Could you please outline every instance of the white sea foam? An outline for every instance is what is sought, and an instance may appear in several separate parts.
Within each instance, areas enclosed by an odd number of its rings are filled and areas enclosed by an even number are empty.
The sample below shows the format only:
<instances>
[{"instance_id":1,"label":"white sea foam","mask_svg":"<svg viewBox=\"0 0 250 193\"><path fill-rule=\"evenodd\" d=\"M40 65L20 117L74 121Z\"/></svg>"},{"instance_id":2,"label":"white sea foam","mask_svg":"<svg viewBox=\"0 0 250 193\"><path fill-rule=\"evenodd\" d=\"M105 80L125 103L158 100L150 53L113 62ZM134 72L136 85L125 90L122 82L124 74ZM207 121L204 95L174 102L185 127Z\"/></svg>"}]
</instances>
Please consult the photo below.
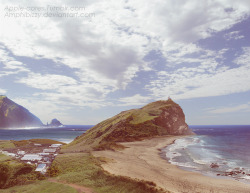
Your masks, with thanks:
<instances>
[{"instance_id":1,"label":"white sea foam","mask_svg":"<svg viewBox=\"0 0 250 193\"><path fill-rule=\"evenodd\" d=\"M176 161L176 158L183 156L182 154L184 150L186 150L187 147L190 146L194 145L200 142L200 139L197 137L186 137L188 138L177 139L174 143L167 147L166 156L169 160L170 163L176 165L183 167L192 168L197 168L195 165L190 162L185 161L181 162L182 161ZM186 153L188 153L187 151Z\"/></svg>"},{"instance_id":2,"label":"white sea foam","mask_svg":"<svg viewBox=\"0 0 250 193\"><path fill-rule=\"evenodd\" d=\"M170 163L183 167L194 168L199 168L203 166L209 167L211 163L216 163L220 166L223 166L227 164L227 163L223 157L215 152L211 150L205 148L206 144L202 137L200 136L196 136L192 137L189 137L176 140L175 143L167 147L166 156L169 160ZM232 166L235 163L231 163Z\"/></svg>"},{"instance_id":3,"label":"white sea foam","mask_svg":"<svg viewBox=\"0 0 250 193\"><path fill-rule=\"evenodd\" d=\"M37 129L41 129L44 127L36 127L32 126L34 127L19 127L7 128L4 130L28 130Z\"/></svg>"},{"instance_id":4,"label":"white sea foam","mask_svg":"<svg viewBox=\"0 0 250 193\"><path fill-rule=\"evenodd\" d=\"M56 139L56 140L67 144L71 143L74 139L60 138L61 139Z\"/></svg>"},{"instance_id":5,"label":"white sea foam","mask_svg":"<svg viewBox=\"0 0 250 193\"><path fill-rule=\"evenodd\" d=\"M250 176L243 176L242 179L249 180L250 180Z\"/></svg>"},{"instance_id":6,"label":"white sea foam","mask_svg":"<svg viewBox=\"0 0 250 193\"><path fill-rule=\"evenodd\" d=\"M170 161L171 164L176 165L182 167L196 169L197 169L199 168L195 166L190 164L191 163L178 162Z\"/></svg>"}]
</instances>

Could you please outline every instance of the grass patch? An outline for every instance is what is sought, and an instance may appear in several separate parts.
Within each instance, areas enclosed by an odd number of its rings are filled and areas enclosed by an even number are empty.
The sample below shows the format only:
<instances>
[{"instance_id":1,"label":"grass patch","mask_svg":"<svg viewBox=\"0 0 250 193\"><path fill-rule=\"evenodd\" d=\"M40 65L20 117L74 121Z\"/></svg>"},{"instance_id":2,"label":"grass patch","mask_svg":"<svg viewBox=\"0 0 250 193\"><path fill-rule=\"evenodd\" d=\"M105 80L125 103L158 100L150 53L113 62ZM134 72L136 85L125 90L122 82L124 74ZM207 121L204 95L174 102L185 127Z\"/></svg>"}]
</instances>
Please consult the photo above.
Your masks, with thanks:
<instances>
[{"instance_id":1,"label":"grass patch","mask_svg":"<svg viewBox=\"0 0 250 193\"><path fill-rule=\"evenodd\" d=\"M13 142L16 147L20 147L25 146L31 144L37 143L38 144L43 144L41 145L45 144L49 145L54 144L65 144L65 143L54 140L48 139L28 139L30 140L26 140L14 141Z\"/></svg>"},{"instance_id":2,"label":"grass patch","mask_svg":"<svg viewBox=\"0 0 250 193\"><path fill-rule=\"evenodd\" d=\"M5 155L1 153L0 154L0 163L3 162L10 161L12 158L9 156Z\"/></svg>"},{"instance_id":3,"label":"grass patch","mask_svg":"<svg viewBox=\"0 0 250 193\"><path fill-rule=\"evenodd\" d=\"M35 171L35 165L32 165L21 162L9 156L3 155L5 154L0 154L0 191L1 193L3 188L4 189L19 185L24 185L32 183L38 180L44 180L45 176L40 173Z\"/></svg>"},{"instance_id":4,"label":"grass patch","mask_svg":"<svg viewBox=\"0 0 250 193\"><path fill-rule=\"evenodd\" d=\"M118 150L122 150L126 148L123 146L123 145L112 142L104 142L100 144L93 148L93 150L97 151L108 150L114 150L112 151Z\"/></svg>"},{"instance_id":5,"label":"grass patch","mask_svg":"<svg viewBox=\"0 0 250 193\"><path fill-rule=\"evenodd\" d=\"M1 193L77 193L77 191L73 188L66 185L56 183L45 181L39 181L41 182L36 182L32 184L20 186L18 186L3 190L2 188Z\"/></svg>"},{"instance_id":6,"label":"grass patch","mask_svg":"<svg viewBox=\"0 0 250 193\"><path fill-rule=\"evenodd\" d=\"M118 193L116 192L123 193L146 193L144 192L151 193L160 193L165 192L157 188L153 182L148 182L144 181L134 180L130 178L121 176L114 176L103 170L100 164L104 160L93 157L91 154L85 153L68 153L66 154L62 154L58 155L53 163L60 167L61 174L56 179L63 181L67 181L68 183L72 183L85 186L92 188L95 192L100 193Z\"/></svg>"},{"instance_id":7,"label":"grass patch","mask_svg":"<svg viewBox=\"0 0 250 193\"><path fill-rule=\"evenodd\" d=\"M153 119L157 117L158 116L152 116L152 114L149 114L146 110L142 109L137 109L139 110L135 110L132 115L132 120L129 122L132 124L137 124L145 122Z\"/></svg>"},{"instance_id":8,"label":"grass patch","mask_svg":"<svg viewBox=\"0 0 250 193\"><path fill-rule=\"evenodd\" d=\"M9 140L0 140L0 149L15 148L15 146L13 142Z\"/></svg>"}]
</instances>

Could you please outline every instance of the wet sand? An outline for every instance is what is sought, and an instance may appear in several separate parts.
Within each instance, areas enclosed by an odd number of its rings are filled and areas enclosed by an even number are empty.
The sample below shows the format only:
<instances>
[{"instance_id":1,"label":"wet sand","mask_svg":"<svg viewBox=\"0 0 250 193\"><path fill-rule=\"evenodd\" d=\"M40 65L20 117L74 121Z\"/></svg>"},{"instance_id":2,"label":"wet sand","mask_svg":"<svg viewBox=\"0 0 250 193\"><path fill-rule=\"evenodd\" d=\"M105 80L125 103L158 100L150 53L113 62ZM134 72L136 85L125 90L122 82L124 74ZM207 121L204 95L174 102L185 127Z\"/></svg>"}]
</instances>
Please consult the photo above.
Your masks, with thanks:
<instances>
[{"instance_id":1,"label":"wet sand","mask_svg":"<svg viewBox=\"0 0 250 193\"><path fill-rule=\"evenodd\" d=\"M250 193L250 184L245 184L232 179L221 179L205 176L199 173L182 170L176 166L169 163L160 156L160 149L174 142L174 140L180 138L176 136L170 136L166 137L159 137L142 141L121 143L123 145L127 147L127 148L121 151L111 151L107 150L103 151L96 151L92 154L97 157L105 157L112 161L101 164L104 169L112 174L125 176L142 180L153 181L160 187L171 192L178 193L193 193L197 192L207 193L205 192L214 193L233 193L237 192L246 193Z\"/></svg>"}]
</instances>

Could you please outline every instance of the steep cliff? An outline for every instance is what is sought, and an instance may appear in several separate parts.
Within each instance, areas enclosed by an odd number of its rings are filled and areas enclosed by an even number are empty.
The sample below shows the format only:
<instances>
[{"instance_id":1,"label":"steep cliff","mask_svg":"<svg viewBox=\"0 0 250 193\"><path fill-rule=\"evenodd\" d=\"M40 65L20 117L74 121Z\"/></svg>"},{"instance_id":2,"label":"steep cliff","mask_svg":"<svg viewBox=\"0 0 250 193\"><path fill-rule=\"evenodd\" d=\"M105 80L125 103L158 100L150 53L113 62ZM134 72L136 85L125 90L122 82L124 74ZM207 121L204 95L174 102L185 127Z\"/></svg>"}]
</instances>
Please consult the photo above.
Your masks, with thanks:
<instances>
[{"instance_id":1,"label":"steep cliff","mask_svg":"<svg viewBox=\"0 0 250 193\"><path fill-rule=\"evenodd\" d=\"M75 139L72 143L68 145L68 149L73 149L77 150L86 149L105 149L115 145L115 142L124 142L140 140L150 137L160 136L167 135L189 135L193 133L185 122L185 116L180 106L174 102L170 99L166 101L159 101L151 103L139 109L134 109L122 112L115 116L100 123L93 127L84 134Z\"/></svg>"},{"instance_id":2,"label":"steep cliff","mask_svg":"<svg viewBox=\"0 0 250 193\"><path fill-rule=\"evenodd\" d=\"M0 128L9 128L13 127L17 128L26 127L37 126L41 126L43 125L41 121L41 120L31 113L25 108L17 104L5 96L0 96Z\"/></svg>"}]
</instances>

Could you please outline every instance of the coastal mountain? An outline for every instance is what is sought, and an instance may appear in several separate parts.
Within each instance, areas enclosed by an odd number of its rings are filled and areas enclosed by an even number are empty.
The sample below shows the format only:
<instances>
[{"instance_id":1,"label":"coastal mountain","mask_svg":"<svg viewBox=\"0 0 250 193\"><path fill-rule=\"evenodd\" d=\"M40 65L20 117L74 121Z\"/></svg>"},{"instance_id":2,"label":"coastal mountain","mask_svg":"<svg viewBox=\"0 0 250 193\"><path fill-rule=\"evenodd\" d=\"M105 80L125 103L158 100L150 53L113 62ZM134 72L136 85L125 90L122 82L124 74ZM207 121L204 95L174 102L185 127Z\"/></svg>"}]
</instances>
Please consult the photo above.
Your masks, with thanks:
<instances>
[{"instance_id":1,"label":"coastal mountain","mask_svg":"<svg viewBox=\"0 0 250 193\"><path fill-rule=\"evenodd\" d=\"M0 95L0 128L12 128L12 127L16 128L29 127L38 126L42 126L43 124L40 119L31 113L25 108L17 104L5 96Z\"/></svg>"},{"instance_id":2,"label":"coastal mountain","mask_svg":"<svg viewBox=\"0 0 250 193\"><path fill-rule=\"evenodd\" d=\"M47 125L49 126L56 127L64 125L60 122L60 121L56 119L52 119L51 123Z\"/></svg>"},{"instance_id":3,"label":"coastal mountain","mask_svg":"<svg viewBox=\"0 0 250 193\"><path fill-rule=\"evenodd\" d=\"M100 123L93 127L85 133L77 138L72 142L68 145L67 149L83 151L92 149L96 150L107 149L111 149L116 146L117 146L116 142L125 142L141 140L146 138L158 136L169 135L189 135L194 134L189 128L185 121L185 116L180 106L170 99L164 101L159 101L153 102L141 108L124 111L115 116L104 121Z\"/></svg>"}]
</instances>

